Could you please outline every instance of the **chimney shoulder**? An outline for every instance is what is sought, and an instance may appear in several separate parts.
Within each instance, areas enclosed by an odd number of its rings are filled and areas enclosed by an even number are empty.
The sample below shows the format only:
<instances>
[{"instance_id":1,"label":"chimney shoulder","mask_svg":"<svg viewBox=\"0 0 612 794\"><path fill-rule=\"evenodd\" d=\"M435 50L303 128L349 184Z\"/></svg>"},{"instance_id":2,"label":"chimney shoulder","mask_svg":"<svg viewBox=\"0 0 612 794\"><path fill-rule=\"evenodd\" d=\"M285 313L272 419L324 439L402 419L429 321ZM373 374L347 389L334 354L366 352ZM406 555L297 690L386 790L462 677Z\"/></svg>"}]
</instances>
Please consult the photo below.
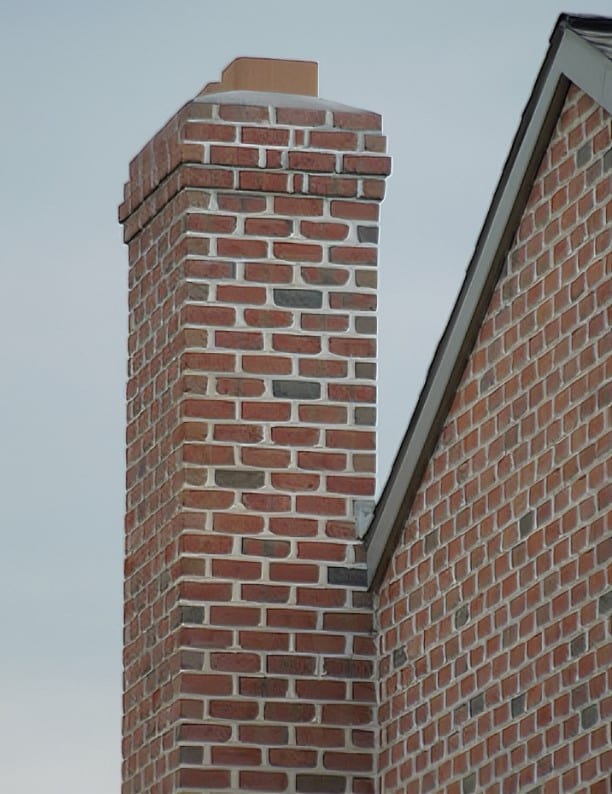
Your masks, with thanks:
<instances>
[{"instance_id":1,"label":"chimney shoulder","mask_svg":"<svg viewBox=\"0 0 612 794\"><path fill-rule=\"evenodd\" d=\"M316 720L322 731L332 731L343 756L343 777L356 789L370 781L371 750L361 748L374 741L372 609L364 595L365 562L360 535L366 511L360 507L374 495L376 460L376 280L379 205L390 168L379 115L309 96L242 90L200 95L181 109L132 161L120 215L129 252L129 336L127 462L124 766L123 794L167 794L210 785L211 774L225 788L266 787L273 733L283 726L287 752L274 757L279 790L298 791L300 776L326 767L326 746L311 746L306 757L296 733L304 720ZM353 725L360 723L360 749L354 742Z\"/></svg>"}]
</instances>

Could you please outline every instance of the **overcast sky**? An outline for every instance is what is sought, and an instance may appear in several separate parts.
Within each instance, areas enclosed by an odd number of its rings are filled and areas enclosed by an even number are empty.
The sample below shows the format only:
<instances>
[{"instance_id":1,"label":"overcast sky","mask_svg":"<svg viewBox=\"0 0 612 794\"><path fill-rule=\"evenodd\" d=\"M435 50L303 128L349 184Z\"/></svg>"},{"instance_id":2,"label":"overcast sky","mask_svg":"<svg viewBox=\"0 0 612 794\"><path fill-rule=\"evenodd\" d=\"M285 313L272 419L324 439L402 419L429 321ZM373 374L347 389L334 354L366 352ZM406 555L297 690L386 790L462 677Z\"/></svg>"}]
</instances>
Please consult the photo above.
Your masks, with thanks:
<instances>
[{"instance_id":1,"label":"overcast sky","mask_svg":"<svg viewBox=\"0 0 612 794\"><path fill-rule=\"evenodd\" d=\"M320 96L381 112L394 164L382 213L380 322L379 465L381 483L407 424L432 353L447 318L558 14L563 10L612 14L610 1L573 2L571 9L551 0L449 0L412 5L408 0L310 0L306 3L266 0L0 0L1 221L0 454L1 623L0 684L0 790L12 794L118 794L120 774L121 599L127 258L115 216L130 158L174 111L238 55L313 59L320 63Z\"/></svg>"}]
</instances>

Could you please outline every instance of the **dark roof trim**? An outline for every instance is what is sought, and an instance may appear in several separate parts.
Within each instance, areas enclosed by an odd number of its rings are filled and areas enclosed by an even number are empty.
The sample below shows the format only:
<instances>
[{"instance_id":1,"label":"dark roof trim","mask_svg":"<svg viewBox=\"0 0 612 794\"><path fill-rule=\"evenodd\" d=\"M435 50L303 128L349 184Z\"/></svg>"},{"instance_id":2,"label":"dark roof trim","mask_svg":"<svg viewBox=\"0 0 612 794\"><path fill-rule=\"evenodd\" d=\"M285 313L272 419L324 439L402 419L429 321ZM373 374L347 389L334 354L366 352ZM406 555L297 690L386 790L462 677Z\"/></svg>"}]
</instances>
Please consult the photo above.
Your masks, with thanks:
<instances>
[{"instance_id":1,"label":"dark roof trim","mask_svg":"<svg viewBox=\"0 0 612 794\"><path fill-rule=\"evenodd\" d=\"M446 417L523 212L532 184L563 104L570 83L575 84L612 114L612 19L562 15L555 26L548 51L523 115L449 321L439 343L414 412L364 540L367 548L368 580L371 588L378 586L388 564Z\"/></svg>"}]
</instances>

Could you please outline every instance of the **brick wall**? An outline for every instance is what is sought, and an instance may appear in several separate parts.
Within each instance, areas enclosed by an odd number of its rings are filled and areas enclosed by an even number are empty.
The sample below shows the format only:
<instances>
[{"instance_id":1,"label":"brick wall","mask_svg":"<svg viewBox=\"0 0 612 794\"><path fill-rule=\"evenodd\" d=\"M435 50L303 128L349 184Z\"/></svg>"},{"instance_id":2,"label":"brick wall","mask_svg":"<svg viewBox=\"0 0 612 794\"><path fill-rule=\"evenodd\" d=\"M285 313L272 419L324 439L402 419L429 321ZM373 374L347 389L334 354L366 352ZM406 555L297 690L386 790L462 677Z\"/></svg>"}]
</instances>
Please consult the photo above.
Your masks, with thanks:
<instances>
[{"instance_id":1,"label":"brick wall","mask_svg":"<svg viewBox=\"0 0 612 794\"><path fill-rule=\"evenodd\" d=\"M572 791L609 793L612 762L610 727L612 712L611 578L609 405L610 397L609 318L612 257L612 161L610 116L572 87L533 189L521 224L448 417L380 591L378 602L382 792L396 792L535 792L549 794Z\"/></svg>"},{"instance_id":2,"label":"brick wall","mask_svg":"<svg viewBox=\"0 0 612 794\"><path fill-rule=\"evenodd\" d=\"M365 569L353 522L354 500L373 497L375 482L375 334L377 221L389 164L377 114L339 109L318 100L303 100L301 108L198 98L183 108L133 161L120 213L130 258L125 641L124 794L199 791L373 792L375 724L374 650L370 599L365 590Z\"/></svg>"}]
</instances>

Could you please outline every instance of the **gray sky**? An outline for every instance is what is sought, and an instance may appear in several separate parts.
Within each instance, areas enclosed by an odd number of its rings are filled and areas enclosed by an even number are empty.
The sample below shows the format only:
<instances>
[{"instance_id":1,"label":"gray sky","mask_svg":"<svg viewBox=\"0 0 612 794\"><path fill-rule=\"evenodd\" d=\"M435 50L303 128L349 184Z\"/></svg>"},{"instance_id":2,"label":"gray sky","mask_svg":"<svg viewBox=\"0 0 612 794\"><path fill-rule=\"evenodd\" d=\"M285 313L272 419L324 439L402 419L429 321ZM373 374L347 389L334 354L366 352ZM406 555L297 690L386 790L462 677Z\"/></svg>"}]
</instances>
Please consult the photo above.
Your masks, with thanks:
<instances>
[{"instance_id":1,"label":"gray sky","mask_svg":"<svg viewBox=\"0 0 612 794\"><path fill-rule=\"evenodd\" d=\"M394 164L382 213L380 310L379 471L383 480L407 424L430 359L448 315L559 12L612 13L610 1L573 2L571 8L549 0L446 0L415 6L407 0L276 2L272 0L105 0L0 0L0 51L2 275L0 323L0 474L4 492L0 505L0 618L3 631L0 659L0 790L13 793L40 791L51 794L115 794L119 791L122 532L123 500L123 440L127 257L115 217L129 160L167 118L237 55L302 58L320 62L320 96L381 112Z\"/></svg>"}]
</instances>

